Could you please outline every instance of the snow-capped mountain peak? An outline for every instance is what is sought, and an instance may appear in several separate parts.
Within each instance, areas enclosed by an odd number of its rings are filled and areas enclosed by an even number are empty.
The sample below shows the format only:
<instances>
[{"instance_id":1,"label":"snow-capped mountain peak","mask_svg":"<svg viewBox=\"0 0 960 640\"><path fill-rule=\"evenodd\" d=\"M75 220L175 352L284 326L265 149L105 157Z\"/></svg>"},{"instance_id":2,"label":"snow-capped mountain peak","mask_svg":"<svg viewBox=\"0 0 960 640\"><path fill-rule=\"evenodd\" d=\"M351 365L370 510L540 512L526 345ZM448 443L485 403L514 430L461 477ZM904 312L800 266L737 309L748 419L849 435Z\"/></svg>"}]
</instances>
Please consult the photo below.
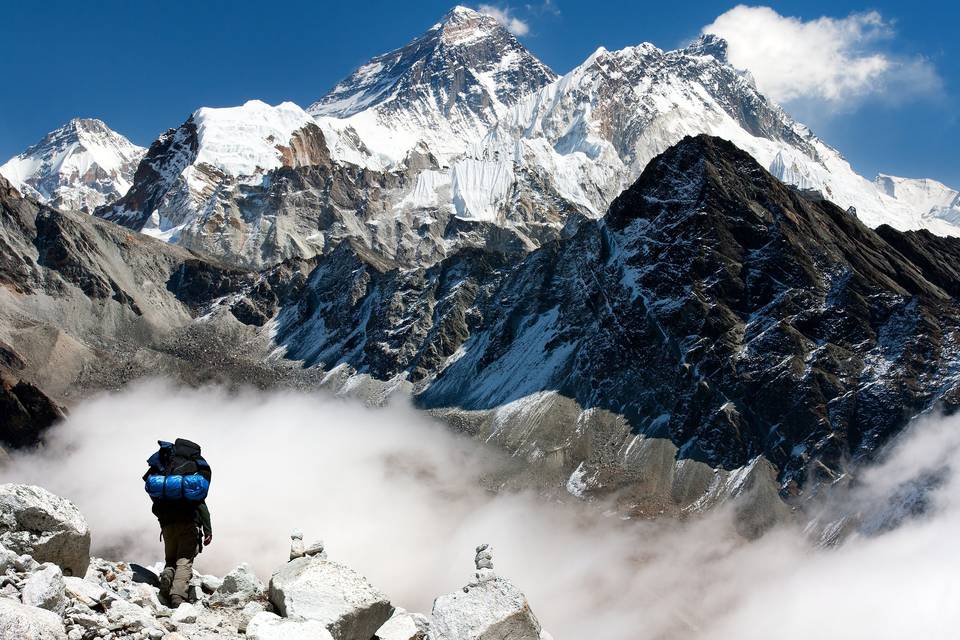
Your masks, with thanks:
<instances>
[{"instance_id":1,"label":"snow-capped mountain peak","mask_svg":"<svg viewBox=\"0 0 960 640\"><path fill-rule=\"evenodd\" d=\"M708 55L713 57L720 62L728 62L727 54L728 44L726 40L714 34L703 34L683 50L691 55Z\"/></svg>"},{"instance_id":2,"label":"snow-capped mountain peak","mask_svg":"<svg viewBox=\"0 0 960 640\"><path fill-rule=\"evenodd\" d=\"M92 212L95 207L117 200L129 189L136 167L146 151L112 130L101 119L75 118L49 133L40 141L0 166L0 173L24 194L57 207Z\"/></svg>"},{"instance_id":3,"label":"snow-capped mountain peak","mask_svg":"<svg viewBox=\"0 0 960 640\"><path fill-rule=\"evenodd\" d=\"M232 176L251 176L282 166L282 151L278 148L288 145L293 133L312 123L312 118L299 106L291 102L284 102L274 107L260 100L250 100L241 106L229 108L215 108L203 107L194 112L192 119L197 131L198 147L196 163L204 162Z\"/></svg>"},{"instance_id":4,"label":"snow-capped mountain peak","mask_svg":"<svg viewBox=\"0 0 960 640\"><path fill-rule=\"evenodd\" d=\"M442 158L458 155L471 144L478 142L497 121L503 112L523 97L553 81L557 75L534 56L495 18L458 5L447 13L440 22L402 48L374 57L307 109L309 113L328 122L325 130L347 131L359 137L367 148L387 159L387 164L399 162L421 142Z\"/></svg>"}]
</instances>

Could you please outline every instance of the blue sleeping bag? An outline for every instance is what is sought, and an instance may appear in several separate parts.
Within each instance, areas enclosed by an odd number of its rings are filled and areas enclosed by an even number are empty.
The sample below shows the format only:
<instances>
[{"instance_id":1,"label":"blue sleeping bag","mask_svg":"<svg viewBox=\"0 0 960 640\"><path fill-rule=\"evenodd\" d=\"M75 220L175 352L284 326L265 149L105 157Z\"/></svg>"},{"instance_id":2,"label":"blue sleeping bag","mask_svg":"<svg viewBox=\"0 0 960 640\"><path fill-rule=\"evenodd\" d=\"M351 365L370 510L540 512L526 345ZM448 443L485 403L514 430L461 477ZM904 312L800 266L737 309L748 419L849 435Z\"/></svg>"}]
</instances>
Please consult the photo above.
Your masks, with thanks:
<instances>
[{"instance_id":1,"label":"blue sleeping bag","mask_svg":"<svg viewBox=\"0 0 960 640\"><path fill-rule=\"evenodd\" d=\"M145 482L145 490L152 498L172 500L186 499L193 501L201 501L206 498L209 490L209 481L199 473L184 476L180 475L148 475Z\"/></svg>"},{"instance_id":2,"label":"blue sleeping bag","mask_svg":"<svg viewBox=\"0 0 960 640\"><path fill-rule=\"evenodd\" d=\"M179 439L174 443L159 441L160 449L148 459L149 471L144 475L145 489L149 496L156 500L184 500L200 502L206 499L209 490L211 473L210 466L200 454L199 446L185 440Z\"/></svg>"}]
</instances>

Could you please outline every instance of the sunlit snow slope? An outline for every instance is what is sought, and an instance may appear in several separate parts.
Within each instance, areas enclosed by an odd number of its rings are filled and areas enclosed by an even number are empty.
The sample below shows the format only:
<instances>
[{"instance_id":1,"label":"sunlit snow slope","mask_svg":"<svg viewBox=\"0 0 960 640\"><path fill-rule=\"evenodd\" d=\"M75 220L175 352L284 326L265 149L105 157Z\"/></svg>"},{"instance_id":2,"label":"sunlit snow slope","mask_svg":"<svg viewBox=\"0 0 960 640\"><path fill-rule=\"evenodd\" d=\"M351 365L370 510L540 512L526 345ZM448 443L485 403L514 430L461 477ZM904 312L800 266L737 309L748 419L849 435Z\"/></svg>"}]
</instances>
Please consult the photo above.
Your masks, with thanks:
<instances>
[{"instance_id":1,"label":"sunlit snow slope","mask_svg":"<svg viewBox=\"0 0 960 640\"><path fill-rule=\"evenodd\" d=\"M42 140L0 166L0 173L22 192L39 200L61 208L81 210L90 213L98 206L112 202L124 194L130 187L136 167L146 150L133 144L123 136L111 130L101 120L76 118L46 135Z\"/></svg>"}]
</instances>

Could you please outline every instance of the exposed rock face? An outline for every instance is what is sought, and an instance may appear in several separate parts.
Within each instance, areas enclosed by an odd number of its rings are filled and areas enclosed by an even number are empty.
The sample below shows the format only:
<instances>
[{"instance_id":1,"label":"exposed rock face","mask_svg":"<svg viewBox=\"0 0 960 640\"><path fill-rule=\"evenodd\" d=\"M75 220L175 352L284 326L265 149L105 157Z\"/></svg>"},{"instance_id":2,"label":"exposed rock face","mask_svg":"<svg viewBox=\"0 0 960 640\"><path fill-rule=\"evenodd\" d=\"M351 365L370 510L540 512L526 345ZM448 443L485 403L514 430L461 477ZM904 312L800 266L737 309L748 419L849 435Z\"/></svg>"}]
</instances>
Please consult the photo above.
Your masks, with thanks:
<instances>
[{"instance_id":1,"label":"exposed rock face","mask_svg":"<svg viewBox=\"0 0 960 640\"><path fill-rule=\"evenodd\" d=\"M50 611L22 604L10 599L0 597L0 638L22 640L66 640L67 636L59 616Z\"/></svg>"},{"instance_id":2,"label":"exposed rock face","mask_svg":"<svg viewBox=\"0 0 960 640\"><path fill-rule=\"evenodd\" d=\"M85 520L74 504L39 487L25 485L5 484L0 486L0 544L10 550L23 554L28 554L38 561L54 563L71 575L83 576L89 563L90 533Z\"/></svg>"},{"instance_id":3,"label":"exposed rock face","mask_svg":"<svg viewBox=\"0 0 960 640\"><path fill-rule=\"evenodd\" d=\"M33 384L19 379L5 372L0 364L0 443L16 448L23 448L38 444L43 432L64 416L63 410Z\"/></svg>"},{"instance_id":4,"label":"exposed rock face","mask_svg":"<svg viewBox=\"0 0 960 640\"><path fill-rule=\"evenodd\" d=\"M465 409L477 412L478 436L493 437L535 459L540 448L528 425L584 422L594 436L571 442L564 431L554 436L574 457L585 456L592 471L582 476L595 486L616 487L626 480L612 469L642 464L646 439L669 438L680 456L731 469L743 467L760 454L772 461L787 492L812 468L830 476L849 459L869 455L917 413L937 401L955 403L958 316L954 265L958 242L883 228L874 232L827 201L806 199L780 183L734 146L711 137L689 138L654 161L600 223L585 223L570 237L541 248L514 268L490 262L487 254L462 252L426 270L384 270L345 246L316 267L294 305L282 306L276 337L291 357L329 367L342 364L385 381L401 375L414 382L420 404L462 423ZM626 418L624 430L596 410ZM497 426L485 422L482 412L494 412ZM525 437L511 440L512 426ZM535 434L554 445L548 432Z\"/></svg>"},{"instance_id":5,"label":"exposed rock face","mask_svg":"<svg viewBox=\"0 0 960 640\"><path fill-rule=\"evenodd\" d=\"M322 622L336 640L369 640L390 617L393 612L393 608L386 596L374 587L363 577L344 565L317 557L303 557L291 561L283 567L275 571L270 581L269 593L271 602L281 616L292 618L304 618Z\"/></svg>"}]
</instances>

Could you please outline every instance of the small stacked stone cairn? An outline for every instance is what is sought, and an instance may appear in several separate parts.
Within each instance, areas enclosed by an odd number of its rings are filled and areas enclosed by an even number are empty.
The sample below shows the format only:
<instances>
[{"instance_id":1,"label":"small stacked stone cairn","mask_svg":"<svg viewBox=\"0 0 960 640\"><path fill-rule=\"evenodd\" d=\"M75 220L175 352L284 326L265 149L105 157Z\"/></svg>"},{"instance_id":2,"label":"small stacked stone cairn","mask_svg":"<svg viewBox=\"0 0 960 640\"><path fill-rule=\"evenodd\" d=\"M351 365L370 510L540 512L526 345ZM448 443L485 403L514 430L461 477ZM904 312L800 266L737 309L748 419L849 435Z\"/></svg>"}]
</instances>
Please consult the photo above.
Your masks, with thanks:
<instances>
[{"instance_id":1,"label":"small stacked stone cairn","mask_svg":"<svg viewBox=\"0 0 960 640\"><path fill-rule=\"evenodd\" d=\"M296 530L291 533L291 540L290 559L291 561L301 557L312 557L316 556L326 560L327 557L323 541L321 540L315 541L309 545L305 545L303 541L303 532Z\"/></svg>"},{"instance_id":2,"label":"small stacked stone cairn","mask_svg":"<svg viewBox=\"0 0 960 640\"><path fill-rule=\"evenodd\" d=\"M492 558L492 547L488 544L484 543L477 547L476 546L475 563L476 571L475 576L476 582L473 584L478 584L492 580L495 576Z\"/></svg>"}]
</instances>

